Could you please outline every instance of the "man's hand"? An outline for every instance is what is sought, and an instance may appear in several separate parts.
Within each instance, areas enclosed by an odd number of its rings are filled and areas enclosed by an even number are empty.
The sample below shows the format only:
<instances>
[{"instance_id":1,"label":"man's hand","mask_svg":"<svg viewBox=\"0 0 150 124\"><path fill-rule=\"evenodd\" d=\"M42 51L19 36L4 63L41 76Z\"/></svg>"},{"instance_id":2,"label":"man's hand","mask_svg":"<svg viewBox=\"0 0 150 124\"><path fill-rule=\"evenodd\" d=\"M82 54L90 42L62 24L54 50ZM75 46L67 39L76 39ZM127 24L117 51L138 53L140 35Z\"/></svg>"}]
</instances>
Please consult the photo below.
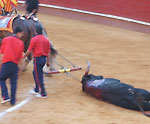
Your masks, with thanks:
<instances>
[{"instance_id":1,"label":"man's hand","mask_svg":"<svg viewBox=\"0 0 150 124\"><path fill-rule=\"evenodd\" d=\"M18 71L19 75L23 72L23 68L21 67L19 67L19 73Z\"/></svg>"},{"instance_id":2,"label":"man's hand","mask_svg":"<svg viewBox=\"0 0 150 124\"><path fill-rule=\"evenodd\" d=\"M27 51L24 56L23 58L25 59L31 52L32 51L27 50Z\"/></svg>"},{"instance_id":3,"label":"man's hand","mask_svg":"<svg viewBox=\"0 0 150 124\"><path fill-rule=\"evenodd\" d=\"M49 68L50 64L48 61L46 64Z\"/></svg>"},{"instance_id":4,"label":"man's hand","mask_svg":"<svg viewBox=\"0 0 150 124\"><path fill-rule=\"evenodd\" d=\"M0 69L1 71L2 64L0 61Z\"/></svg>"}]
</instances>

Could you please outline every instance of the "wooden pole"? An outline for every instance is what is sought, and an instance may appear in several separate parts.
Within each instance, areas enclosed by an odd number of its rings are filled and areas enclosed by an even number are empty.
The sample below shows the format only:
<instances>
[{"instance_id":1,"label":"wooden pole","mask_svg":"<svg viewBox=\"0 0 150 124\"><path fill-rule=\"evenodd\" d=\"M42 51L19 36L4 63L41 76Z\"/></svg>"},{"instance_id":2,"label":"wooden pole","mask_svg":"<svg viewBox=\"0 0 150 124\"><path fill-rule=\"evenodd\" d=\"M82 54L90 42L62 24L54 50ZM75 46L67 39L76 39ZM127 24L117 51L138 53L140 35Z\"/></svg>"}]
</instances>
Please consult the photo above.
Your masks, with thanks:
<instances>
[{"instance_id":1,"label":"wooden pole","mask_svg":"<svg viewBox=\"0 0 150 124\"><path fill-rule=\"evenodd\" d=\"M68 69L63 69L55 71L47 72L43 72L46 74L54 74L63 73L75 71L83 69L80 67L76 67L78 68Z\"/></svg>"}]
</instances>

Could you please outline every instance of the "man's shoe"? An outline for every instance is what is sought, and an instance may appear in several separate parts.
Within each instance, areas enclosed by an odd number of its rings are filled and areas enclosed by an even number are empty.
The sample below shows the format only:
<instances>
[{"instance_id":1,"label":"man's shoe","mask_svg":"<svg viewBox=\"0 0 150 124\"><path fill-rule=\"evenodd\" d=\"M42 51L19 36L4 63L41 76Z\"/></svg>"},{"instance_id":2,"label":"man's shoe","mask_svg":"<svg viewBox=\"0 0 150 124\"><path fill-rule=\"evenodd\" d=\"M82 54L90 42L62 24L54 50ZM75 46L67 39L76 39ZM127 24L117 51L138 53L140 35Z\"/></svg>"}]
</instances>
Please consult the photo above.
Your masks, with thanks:
<instances>
[{"instance_id":1,"label":"man's shoe","mask_svg":"<svg viewBox=\"0 0 150 124\"><path fill-rule=\"evenodd\" d=\"M40 92L36 92L33 90L32 89L29 93L33 95L38 95L39 93Z\"/></svg>"},{"instance_id":2,"label":"man's shoe","mask_svg":"<svg viewBox=\"0 0 150 124\"><path fill-rule=\"evenodd\" d=\"M38 95L34 95L38 98L47 98L47 96L46 95L42 96L41 94L36 94Z\"/></svg>"},{"instance_id":3,"label":"man's shoe","mask_svg":"<svg viewBox=\"0 0 150 124\"><path fill-rule=\"evenodd\" d=\"M5 99L7 100L2 100L1 103L2 104L9 102L10 102L10 99Z\"/></svg>"}]
</instances>

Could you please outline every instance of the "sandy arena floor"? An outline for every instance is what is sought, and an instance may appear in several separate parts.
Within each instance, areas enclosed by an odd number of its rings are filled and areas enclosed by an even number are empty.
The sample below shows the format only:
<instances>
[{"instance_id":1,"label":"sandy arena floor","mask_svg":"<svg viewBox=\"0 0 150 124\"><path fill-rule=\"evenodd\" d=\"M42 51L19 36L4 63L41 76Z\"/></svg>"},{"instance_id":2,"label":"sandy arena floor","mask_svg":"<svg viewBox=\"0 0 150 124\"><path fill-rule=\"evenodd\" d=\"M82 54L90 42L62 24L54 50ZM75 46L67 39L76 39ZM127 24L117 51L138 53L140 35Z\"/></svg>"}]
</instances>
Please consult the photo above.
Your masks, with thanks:
<instances>
[{"instance_id":1,"label":"sandy arena floor","mask_svg":"<svg viewBox=\"0 0 150 124\"><path fill-rule=\"evenodd\" d=\"M146 34L98 24L90 23L82 21L74 20L58 17L39 14L38 17L46 28L49 37L52 41L55 47L59 53L68 59L76 65L84 68L80 71L72 72L70 73L80 80L85 71L86 65L87 67L86 61L91 61L91 68L90 73L97 75L101 74L105 77L110 77L119 79L123 82L131 84L137 87L146 89L150 91L150 51L149 53L150 45L150 35ZM142 113L121 108L108 103L103 102L85 94L81 90L81 85L79 81L75 80L69 76L66 76L66 74L57 74L50 77L45 77L45 82L46 88L48 95L48 99L40 99L32 97L28 92L33 88L34 84L32 76L32 62L28 67L26 72L24 72L20 75L19 80L17 95L17 104L28 98L32 98L29 102L17 110L9 113L0 118L0 124L150 124L150 119L144 116ZM8 103L5 105L0 105L0 113L11 107ZM59 63L63 65L70 65L65 63L63 60L58 57Z\"/></svg>"}]
</instances>

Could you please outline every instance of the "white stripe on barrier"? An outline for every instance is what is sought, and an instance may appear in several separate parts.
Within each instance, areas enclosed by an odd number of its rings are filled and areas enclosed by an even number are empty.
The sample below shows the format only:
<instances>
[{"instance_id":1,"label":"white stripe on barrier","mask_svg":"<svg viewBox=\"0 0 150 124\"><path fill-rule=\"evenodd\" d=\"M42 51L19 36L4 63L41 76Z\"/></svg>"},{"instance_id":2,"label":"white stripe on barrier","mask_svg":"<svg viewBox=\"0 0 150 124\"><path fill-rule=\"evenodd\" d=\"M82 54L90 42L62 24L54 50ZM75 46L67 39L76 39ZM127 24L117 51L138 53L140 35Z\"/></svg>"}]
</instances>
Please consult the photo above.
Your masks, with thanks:
<instances>
[{"instance_id":1,"label":"white stripe on barrier","mask_svg":"<svg viewBox=\"0 0 150 124\"><path fill-rule=\"evenodd\" d=\"M19 108L30 101L31 99L32 98L28 98L24 100L18 104L0 113L0 118L1 118L8 113L13 111Z\"/></svg>"},{"instance_id":2,"label":"white stripe on barrier","mask_svg":"<svg viewBox=\"0 0 150 124\"><path fill-rule=\"evenodd\" d=\"M106 17L110 18L117 19L125 21L132 22L145 25L150 26L150 23L136 20L128 18L117 16L106 14L99 13L87 11L75 9L69 8L58 6L43 4L38 4L41 5L39 6L52 8L66 10L71 11L78 12L86 14L94 15ZM18 3L26 3L23 1L18 1Z\"/></svg>"}]
</instances>

